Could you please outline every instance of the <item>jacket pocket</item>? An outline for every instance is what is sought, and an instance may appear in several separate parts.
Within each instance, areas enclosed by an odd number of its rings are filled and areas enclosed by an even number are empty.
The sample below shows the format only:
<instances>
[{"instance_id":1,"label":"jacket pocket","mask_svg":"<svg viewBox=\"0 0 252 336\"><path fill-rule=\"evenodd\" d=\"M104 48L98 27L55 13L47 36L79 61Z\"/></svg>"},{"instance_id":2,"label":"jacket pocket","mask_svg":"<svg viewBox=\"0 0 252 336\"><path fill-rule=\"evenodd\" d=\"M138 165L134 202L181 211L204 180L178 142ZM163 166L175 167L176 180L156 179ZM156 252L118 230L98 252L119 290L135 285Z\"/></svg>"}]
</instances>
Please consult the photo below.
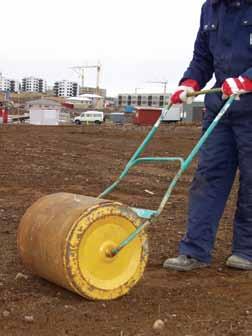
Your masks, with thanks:
<instances>
[{"instance_id":1,"label":"jacket pocket","mask_svg":"<svg viewBox=\"0 0 252 336\"><path fill-rule=\"evenodd\" d=\"M209 47L210 51L213 53L215 46L216 48L217 37L218 25L218 21L215 19L214 21L213 19L209 21L206 21L203 26L203 32L208 35Z\"/></svg>"},{"instance_id":2,"label":"jacket pocket","mask_svg":"<svg viewBox=\"0 0 252 336\"><path fill-rule=\"evenodd\" d=\"M248 16L250 17L244 17L241 22L241 24L242 28L246 31L244 32L245 38L245 44L250 48L252 48L252 16Z\"/></svg>"}]
</instances>

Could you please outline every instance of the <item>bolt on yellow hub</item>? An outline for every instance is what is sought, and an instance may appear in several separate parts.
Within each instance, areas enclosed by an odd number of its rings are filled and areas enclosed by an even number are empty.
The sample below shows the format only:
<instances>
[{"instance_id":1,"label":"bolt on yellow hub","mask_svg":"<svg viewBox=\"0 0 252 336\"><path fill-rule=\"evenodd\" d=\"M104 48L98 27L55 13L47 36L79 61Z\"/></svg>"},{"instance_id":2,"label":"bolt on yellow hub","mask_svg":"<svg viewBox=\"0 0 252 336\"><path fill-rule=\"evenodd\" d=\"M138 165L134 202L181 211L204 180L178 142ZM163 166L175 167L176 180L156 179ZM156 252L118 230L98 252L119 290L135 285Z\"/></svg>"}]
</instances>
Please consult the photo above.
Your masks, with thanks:
<instances>
[{"instance_id":1,"label":"bolt on yellow hub","mask_svg":"<svg viewBox=\"0 0 252 336\"><path fill-rule=\"evenodd\" d=\"M18 246L22 260L34 273L73 291L89 299L104 300L114 299L124 295L141 279L147 262L148 255L147 238L145 233L143 232L123 250L115 256L110 255L112 250L141 224L141 219L129 208L119 203L84 196L62 193L46 196L39 200L28 209L20 224L18 234Z\"/></svg>"}]
</instances>

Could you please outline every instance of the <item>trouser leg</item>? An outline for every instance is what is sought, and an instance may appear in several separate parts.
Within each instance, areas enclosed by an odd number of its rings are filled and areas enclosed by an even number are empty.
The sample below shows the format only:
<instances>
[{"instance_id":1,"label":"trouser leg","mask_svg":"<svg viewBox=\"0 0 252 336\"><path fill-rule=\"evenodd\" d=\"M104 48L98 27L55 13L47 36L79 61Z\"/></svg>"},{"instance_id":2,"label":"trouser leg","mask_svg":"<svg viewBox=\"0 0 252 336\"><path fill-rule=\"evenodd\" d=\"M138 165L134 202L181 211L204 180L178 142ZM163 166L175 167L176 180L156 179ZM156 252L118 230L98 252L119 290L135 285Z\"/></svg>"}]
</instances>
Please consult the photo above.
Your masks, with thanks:
<instances>
[{"instance_id":1,"label":"trouser leg","mask_svg":"<svg viewBox=\"0 0 252 336\"><path fill-rule=\"evenodd\" d=\"M237 207L234 222L233 250L233 254L252 260L252 117L251 112L238 115L238 116L233 128L235 133L238 152L238 162L240 173L240 184L238 196Z\"/></svg>"},{"instance_id":2,"label":"trouser leg","mask_svg":"<svg viewBox=\"0 0 252 336\"><path fill-rule=\"evenodd\" d=\"M200 154L198 167L190 190L189 199L189 209L187 225L187 231L180 243L180 254L184 254L189 255L199 260L207 263L211 261L211 252L213 248L219 221L221 217L229 194L233 183L237 167L237 154L235 141L233 132L227 117L221 120L202 148ZM203 131L208 127L214 116L208 111L203 126Z\"/></svg>"}]
</instances>

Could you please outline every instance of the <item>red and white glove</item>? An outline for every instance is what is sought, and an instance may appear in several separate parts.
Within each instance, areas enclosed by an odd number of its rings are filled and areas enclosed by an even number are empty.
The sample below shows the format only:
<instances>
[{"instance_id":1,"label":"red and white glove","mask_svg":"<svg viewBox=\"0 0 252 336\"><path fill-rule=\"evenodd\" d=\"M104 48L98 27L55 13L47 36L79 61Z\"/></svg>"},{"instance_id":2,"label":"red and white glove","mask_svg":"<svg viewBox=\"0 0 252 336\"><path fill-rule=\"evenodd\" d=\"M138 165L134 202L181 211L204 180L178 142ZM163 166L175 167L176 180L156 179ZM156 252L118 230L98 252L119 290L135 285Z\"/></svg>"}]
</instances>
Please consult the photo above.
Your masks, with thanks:
<instances>
[{"instance_id":1,"label":"red and white glove","mask_svg":"<svg viewBox=\"0 0 252 336\"><path fill-rule=\"evenodd\" d=\"M181 83L181 84L177 89L172 95L170 98L170 102L173 104L180 104L185 103L190 104L194 101L195 97L187 97L188 92L189 93L192 93L199 90L201 88L200 87L197 81L190 79L188 79Z\"/></svg>"},{"instance_id":2,"label":"red and white glove","mask_svg":"<svg viewBox=\"0 0 252 336\"><path fill-rule=\"evenodd\" d=\"M240 95L238 94L246 93L252 91L252 80L242 76L241 76L237 78L229 78L224 81L222 87L221 87L223 94L223 99L225 99L235 94Z\"/></svg>"}]
</instances>

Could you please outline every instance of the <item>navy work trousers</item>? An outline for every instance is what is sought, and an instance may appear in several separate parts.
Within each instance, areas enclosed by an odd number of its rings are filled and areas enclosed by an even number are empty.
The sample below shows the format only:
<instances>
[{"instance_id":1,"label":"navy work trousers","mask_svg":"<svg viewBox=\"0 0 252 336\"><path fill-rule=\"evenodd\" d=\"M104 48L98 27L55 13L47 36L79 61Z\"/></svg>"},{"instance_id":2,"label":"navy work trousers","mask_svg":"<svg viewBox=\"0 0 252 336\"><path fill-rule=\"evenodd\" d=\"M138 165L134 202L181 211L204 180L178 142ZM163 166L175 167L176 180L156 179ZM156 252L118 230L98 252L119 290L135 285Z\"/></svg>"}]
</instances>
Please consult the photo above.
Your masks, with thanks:
<instances>
[{"instance_id":1,"label":"navy work trousers","mask_svg":"<svg viewBox=\"0 0 252 336\"><path fill-rule=\"evenodd\" d=\"M190 190L189 203L189 210L187 228L187 232L180 243L180 254L184 254L189 255L201 261L209 263L211 260L211 254L213 247L219 222L221 217L232 186L238 167L240 172L240 185L236 212L234 220L233 253L234 254L252 261L252 106L251 112L233 111L227 111L200 151L198 167ZM203 127L203 132L210 124L216 114L209 111L207 111L204 118Z\"/></svg>"}]
</instances>

